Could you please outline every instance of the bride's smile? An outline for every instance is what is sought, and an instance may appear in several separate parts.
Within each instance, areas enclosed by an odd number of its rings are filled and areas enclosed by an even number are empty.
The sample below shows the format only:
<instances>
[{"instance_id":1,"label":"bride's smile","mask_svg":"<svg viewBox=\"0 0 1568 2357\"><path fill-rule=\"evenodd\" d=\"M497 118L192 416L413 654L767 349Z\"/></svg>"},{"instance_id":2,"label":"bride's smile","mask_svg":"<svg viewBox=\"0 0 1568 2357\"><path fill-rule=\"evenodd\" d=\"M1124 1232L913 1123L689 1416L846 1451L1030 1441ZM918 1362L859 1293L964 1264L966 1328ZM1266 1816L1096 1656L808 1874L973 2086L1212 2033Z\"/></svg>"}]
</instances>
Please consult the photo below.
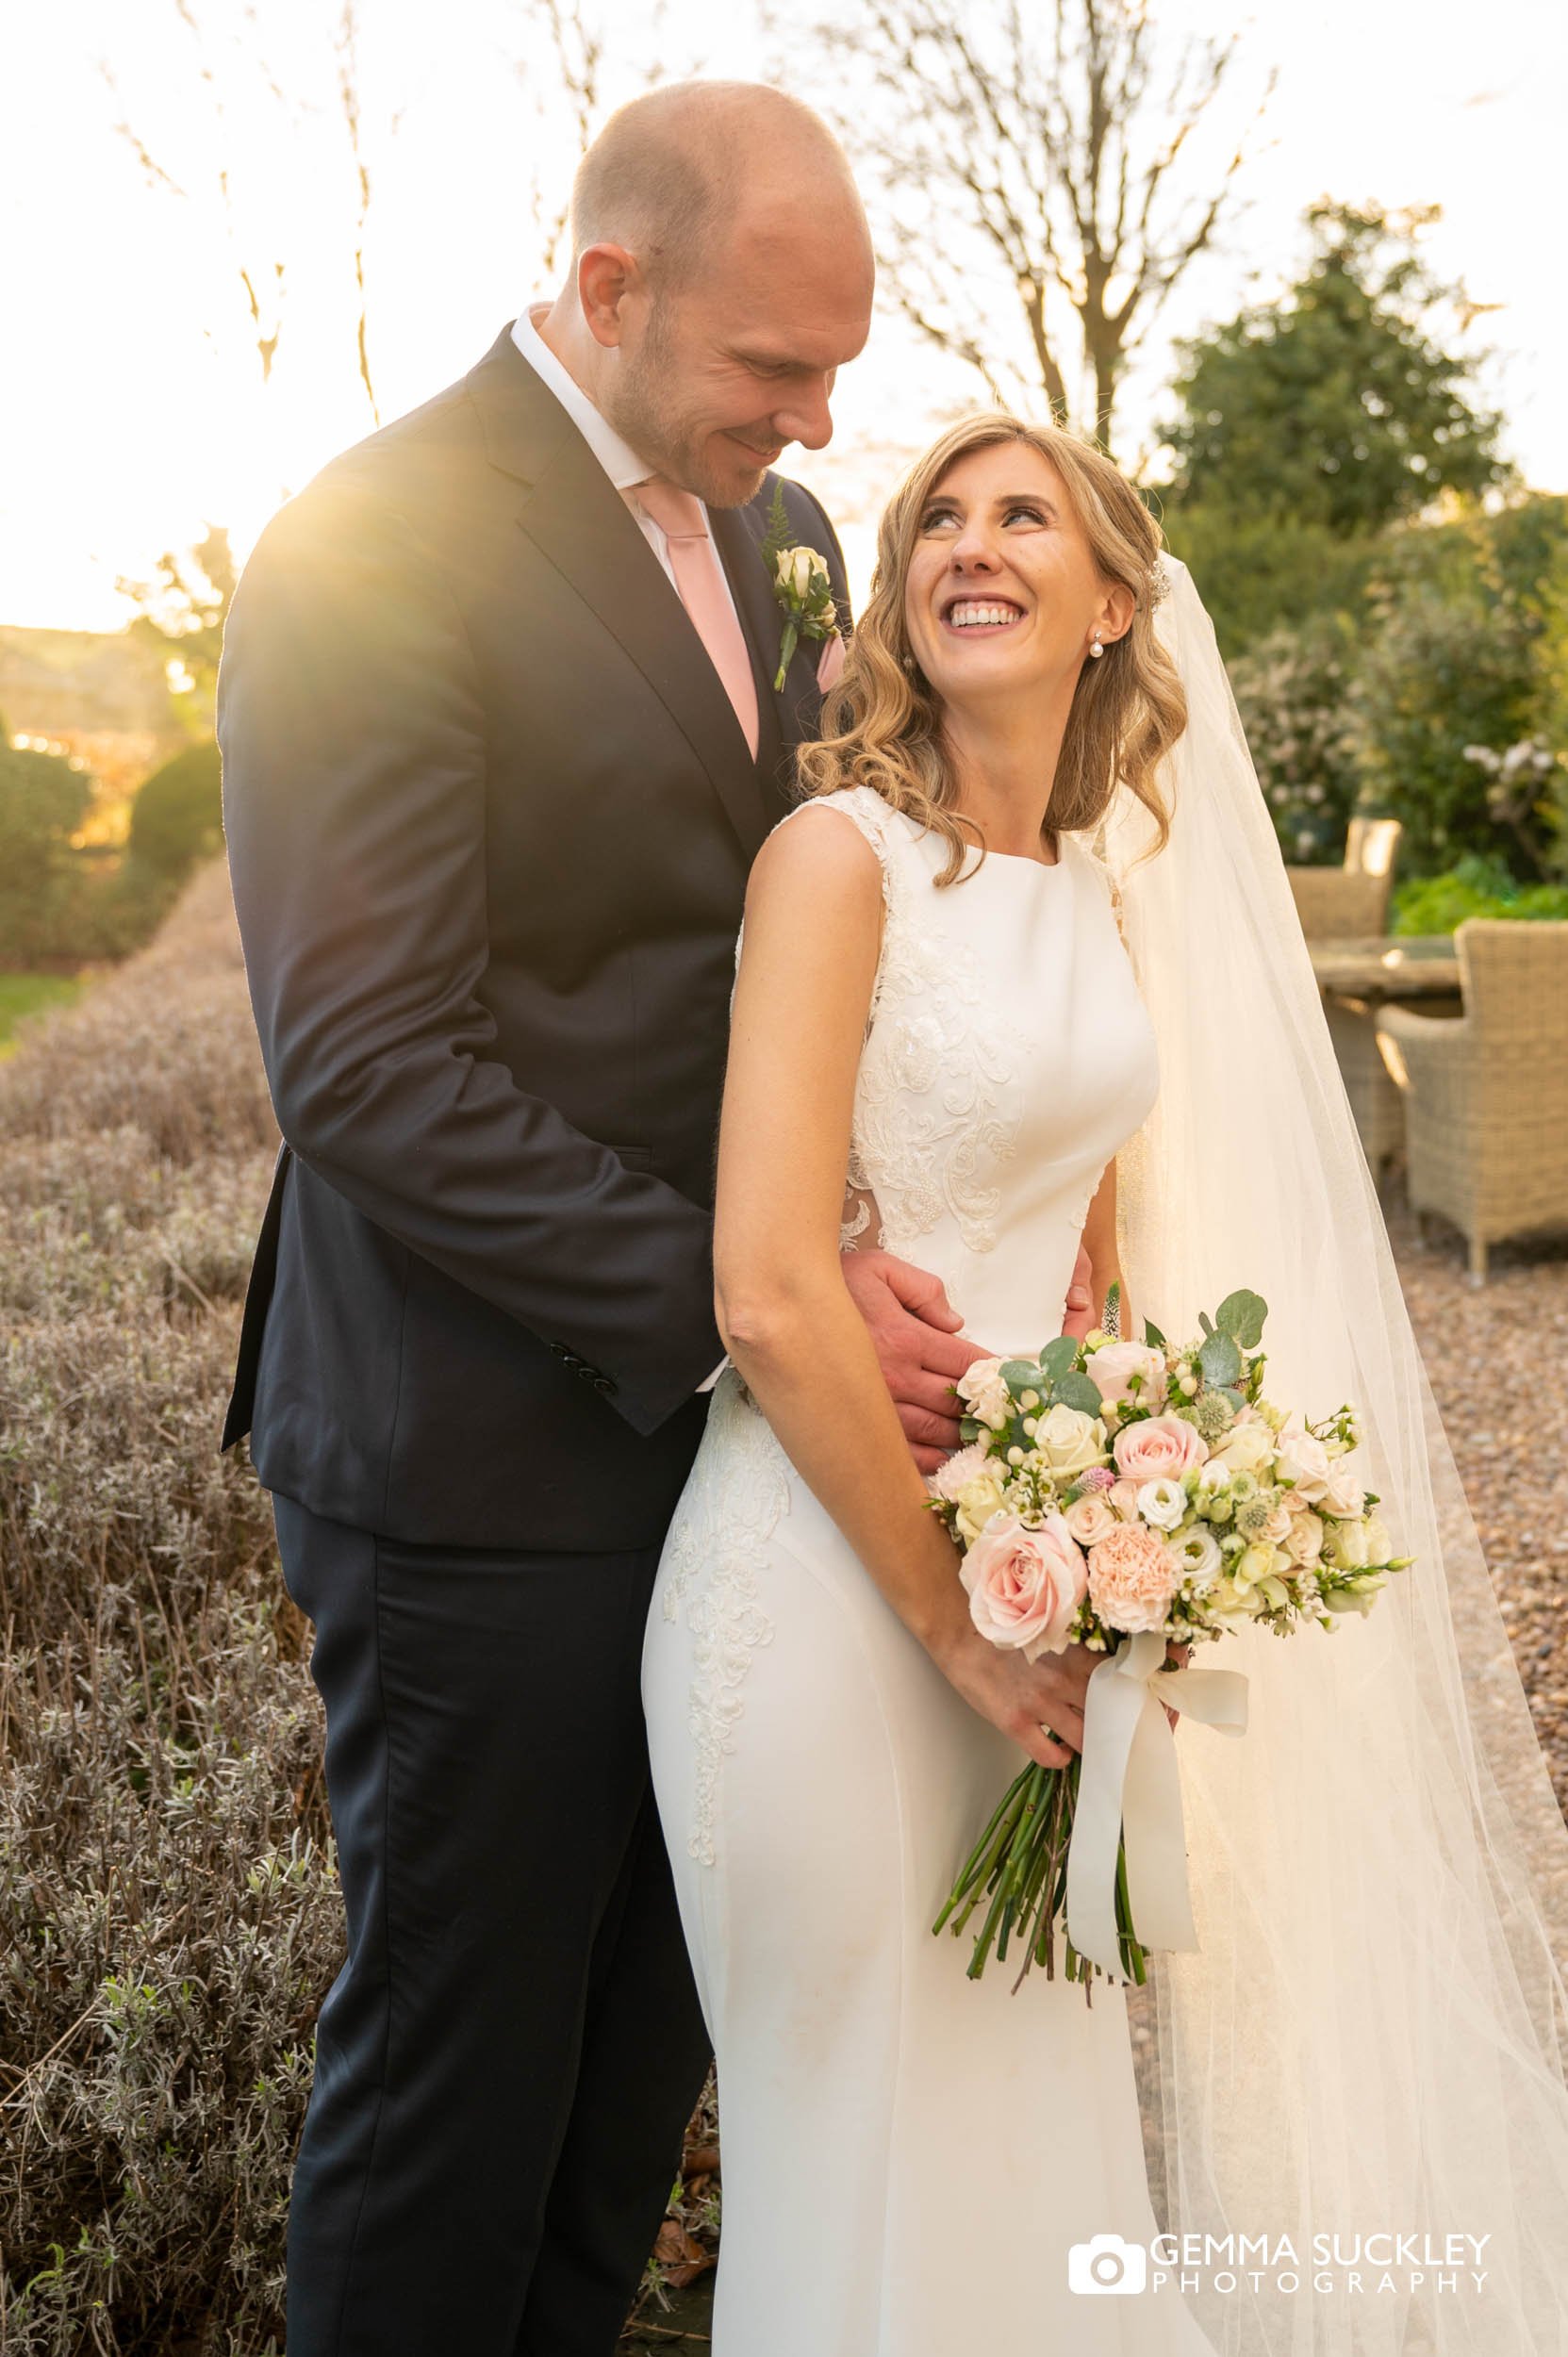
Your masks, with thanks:
<instances>
[{"instance_id":1,"label":"bride's smile","mask_svg":"<svg viewBox=\"0 0 1568 2357\"><path fill-rule=\"evenodd\" d=\"M1020 699L1038 717L1041 701L1065 708L1098 635L1107 645L1118 637L1126 622L1098 570L1086 532L1057 468L1027 444L1012 442L975 451L957 462L933 489L919 520L905 585L905 625L913 655L936 694L950 708Z\"/></svg>"}]
</instances>

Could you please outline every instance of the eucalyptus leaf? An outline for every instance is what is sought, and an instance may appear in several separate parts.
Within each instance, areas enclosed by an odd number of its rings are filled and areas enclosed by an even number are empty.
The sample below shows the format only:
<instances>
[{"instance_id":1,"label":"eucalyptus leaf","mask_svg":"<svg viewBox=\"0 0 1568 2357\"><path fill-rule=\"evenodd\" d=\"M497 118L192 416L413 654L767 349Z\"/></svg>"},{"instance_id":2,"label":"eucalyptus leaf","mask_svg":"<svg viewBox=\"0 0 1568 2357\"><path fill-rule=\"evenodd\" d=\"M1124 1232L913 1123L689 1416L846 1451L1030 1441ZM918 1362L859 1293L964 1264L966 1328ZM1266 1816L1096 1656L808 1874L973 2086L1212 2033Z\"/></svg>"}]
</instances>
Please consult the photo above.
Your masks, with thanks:
<instances>
[{"instance_id":1,"label":"eucalyptus leaf","mask_svg":"<svg viewBox=\"0 0 1568 2357\"><path fill-rule=\"evenodd\" d=\"M1213 1331L1213 1325L1207 1312L1200 1310L1198 1314L1200 1326L1204 1334L1207 1335Z\"/></svg>"},{"instance_id":2,"label":"eucalyptus leaf","mask_svg":"<svg viewBox=\"0 0 1568 2357\"><path fill-rule=\"evenodd\" d=\"M1260 1343L1268 1307L1260 1295L1246 1289L1238 1289L1227 1296L1215 1312L1216 1325L1245 1348L1252 1349Z\"/></svg>"},{"instance_id":3,"label":"eucalyptus leaf","mask_svg":"<svg viewBox=\"0 0 1568 2357\"><path fill-rule=\"evenodd\" d=\"M1040 1355L1040 1366L1047 1376L1053 1380L1059 1379L1071 1371L1075 1363L1080 1346L1077 1339L1069 1335L1056 1337L1044 1347Z\"/></svg>"},{"instance_id":4,"label":"eucalyptus leaf","mask_svg":"<svg viewBox=\"0 0 1568 2357\"><path fill-rule=\"evenodd\" d=\"M1091 1376L1078 1372L1070 1372L1056 1380L1051 1393L1052 1404L1061 1403L1092 1415L1098 1415L1102 1405L1101 1395Z\"/></svg>"},{"instance_id":5,"label":"eucalyptus leaf","mask_svg":"<svg viewBox=\"0 0 1568 2357\"><path fill-rule=\"evenodd\" d=\"M1240 1350L1230 1333L1213 1329L1206 1337L1198 1353L1198 1363L1205 1382L1216 1388L1231 1385L1242 1373L1243 1363Z\"/></svg>"},{"instance_id":6,"label":"eucalyptus leaf","mask_svg":"<svg viewBox=\"0 0 1568 2357\"><path fill-rule=\"evenodd\" d=\"M1217 1387L1218 1395L1226 1399L1233 1409L1238 1410L1246 1404L1246 1395L1235 1388L1222 1385Z\"/></svg>"},{"instance_id":7,"label":"eucalyptus leaf","mask_svg":"<svg viewBox=\"0 0 1568 2357\"><path fill-rule=\"evenodd\" d=\"M1163 1349L1166 1348L1166 1337L1146 1314L1144 1325L1144 1340L1146 1346Z\"/></svg>"},{"instance_id":8,"label":"eucalyptus leaf","mask_svg":"<svg viewBox=\"0 0 1568 2357\"><path fill-rule=\"evenodd\" d=\"M1026 1389L1042 1390L1042 1369L1037 1362L1015 1359L1004 1361L999 1370L1000 1377L1015 1399Z\"/></svg>"}]
</instances>

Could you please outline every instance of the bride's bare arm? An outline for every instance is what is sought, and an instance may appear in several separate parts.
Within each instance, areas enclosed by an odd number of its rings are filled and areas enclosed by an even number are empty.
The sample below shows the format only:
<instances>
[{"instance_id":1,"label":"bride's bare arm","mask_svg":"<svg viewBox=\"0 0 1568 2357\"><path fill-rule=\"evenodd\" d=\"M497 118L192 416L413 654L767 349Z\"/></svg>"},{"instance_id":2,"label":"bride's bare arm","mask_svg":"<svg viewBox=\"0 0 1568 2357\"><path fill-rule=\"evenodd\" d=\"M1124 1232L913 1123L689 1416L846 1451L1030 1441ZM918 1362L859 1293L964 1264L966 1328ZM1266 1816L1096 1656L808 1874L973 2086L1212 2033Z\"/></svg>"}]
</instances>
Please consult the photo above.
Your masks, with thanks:
<instances>
[{"instance_id":1,"label":"bride's bare arm","mask_svg":"<svg viewBox=\"0 0 1568 2357\"><path fill-rule=\"evenodd\" d=\"M1084 1686L1098 1657L1077 1648L1032 1666L985 1643L972 1627L949 1537L932 1513L869 1336L843 1277L838 1244L855 1080L878 957L883 904L878 859L850 818L827 810L779 829L765 846L751 875L720 1129L715 1240L716 1310L726 1348L791 1459L895 1609L965 1697L1044 1764L1062 1764L1068 1752L1039 1733L1042 1720L1079 1747Z\"/></svg>"},{"instance_id":2,"label":"bride's bare arm","mask_svg":"<svg viewBox=\"0 0 1568 2357\"><path fill-rule=\"evenodd\" d=\"M1120 1267L1117 1229L1116 1164L1114 1157L1106 1167L1086 1215L1082 1240L1092 1265L1093 1324L1103 1324L1106 1296L1113 1280L1120 1285L1119 1333L1124 1338L1132 1338L1134 1331L1125 1278Z\"/></svg>"}]
</instances>

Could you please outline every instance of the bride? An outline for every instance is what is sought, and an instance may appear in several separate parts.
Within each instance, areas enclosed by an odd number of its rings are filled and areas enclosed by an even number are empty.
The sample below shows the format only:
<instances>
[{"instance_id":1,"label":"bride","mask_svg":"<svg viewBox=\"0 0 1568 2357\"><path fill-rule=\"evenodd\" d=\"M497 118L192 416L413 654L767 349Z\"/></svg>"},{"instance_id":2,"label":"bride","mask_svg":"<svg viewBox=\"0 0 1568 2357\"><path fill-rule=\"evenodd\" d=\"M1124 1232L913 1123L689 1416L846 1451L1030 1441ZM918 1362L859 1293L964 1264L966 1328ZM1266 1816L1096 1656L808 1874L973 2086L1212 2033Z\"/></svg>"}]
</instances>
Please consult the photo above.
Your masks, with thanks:
<instances>
[{"instance_id":1,"label":"bride","mask_svg":"<svg viewBox=\"0 0 1568 2357\"><path fill-rule=\"evenodd\" d=\"M995 415L956 425L914 468L883 519L875 585L828 714L836 730L801 756L810 795L764 847L749 889L719 1146L714 1266L727 1369L655 1582L642 1669L655 1788L717 2064L724 2143L724 2228L714 2318L719 2357L936 2357L1002 2347L1045 2357L1527 2356L1568 2351L1568 2105L1560 2047L1568 1845L1413 1342L1274 842L1204 611L1139 499L1106 458L1066 435ZM876 1244L931 1269L986 1350L1032 1355L1053 1330L1082 1232L1100 1315L1111 1283L1176 1339L1237 1285L1265 1295L1270 1396L1321 1414L1353 1399L1367 1429L1361 1460L1415 1568L1360 1620L1281 1645L1245 1624L1217 1649L1250 1689L1246 1738L1180 1730L1197 1952L1158 1956L1135 2019L1120 1985L965 1976L967 1945L931 1934L953 1873L1024 1755L1058 1765L1082 1745L1084 1690L1098 1657L1076 1646L1030 1666L982 1641L840 1270L840 1252Z\"/></svg>"}]
</instances>

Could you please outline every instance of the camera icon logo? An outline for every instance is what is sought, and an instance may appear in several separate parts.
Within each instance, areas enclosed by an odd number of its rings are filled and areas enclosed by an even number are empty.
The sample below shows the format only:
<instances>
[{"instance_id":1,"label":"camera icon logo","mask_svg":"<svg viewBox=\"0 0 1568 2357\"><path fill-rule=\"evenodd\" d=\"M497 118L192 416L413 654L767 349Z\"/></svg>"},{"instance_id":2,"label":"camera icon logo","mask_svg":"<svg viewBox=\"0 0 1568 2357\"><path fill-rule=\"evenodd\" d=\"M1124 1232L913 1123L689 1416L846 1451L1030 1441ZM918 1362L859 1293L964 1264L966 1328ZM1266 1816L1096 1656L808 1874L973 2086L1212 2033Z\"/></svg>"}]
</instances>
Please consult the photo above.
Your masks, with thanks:
<instances>
[{"instance_id":1,"label":"camera icon logo","mask_svg":"<svg viewBox=\"0 0 1568 2357\"><path fill-rule=\"evenodd\" d=\"M1142 2245L1128 2242L1116 2233L1096 2234L1090 2241L1068 2247L1068 2288L1075 2293L1097 2294L1131 2294L1144 2291L1147 2282L1147 2253Z\"/></svg>"}]
</instances>

